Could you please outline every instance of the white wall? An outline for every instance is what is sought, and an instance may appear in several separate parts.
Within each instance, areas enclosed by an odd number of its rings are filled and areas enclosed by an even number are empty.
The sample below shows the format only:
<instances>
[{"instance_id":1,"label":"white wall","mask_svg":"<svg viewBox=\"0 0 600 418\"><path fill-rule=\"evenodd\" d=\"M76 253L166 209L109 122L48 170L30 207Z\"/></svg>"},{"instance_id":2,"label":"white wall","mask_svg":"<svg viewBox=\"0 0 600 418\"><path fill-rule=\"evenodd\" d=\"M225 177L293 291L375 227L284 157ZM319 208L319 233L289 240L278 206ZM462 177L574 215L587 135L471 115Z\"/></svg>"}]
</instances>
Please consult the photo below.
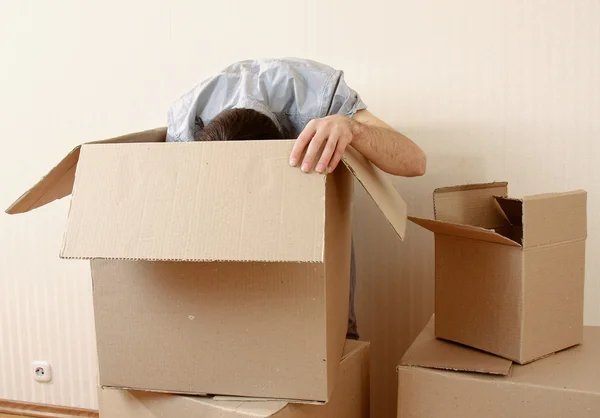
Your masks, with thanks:
<instances>
[{"instance_id":1,"label":"white wall","mask_svg":"<svg viewBox=\"0 0 600 418\"><path fill-rule=\"evenodd\" d=\"M593 215L600 209L600 24L600 3L595 0L541 0L369 1L313 0L292 3L273 0L236 1L142 0L92 2L79 0L5 0L0 2L0 115L3 131L0 156L0 205L5 207L77 143L165 124L166 109L175 98L218 69L238 59L272 56L299 56L319 60L345 70L348 82L361 93L371 110L417 141L429 153L429 172L425 178L396 180L415 215L431 215L431 192L434 187L465 182L508 180L514 194L585 188L590 192L585 323L600 325L600 263L595 255L600 249L600 220ZM57 259L68 202L62 201L27 215L0 218L0 398L95 408L95 357L90 287L85 263ZM411 226L406 242L400 244L368 198L360 191L356 200L356 229L360 276L359 317L364 337L373 341L373 417L395 416L395 363L432 312L432 236ZM55 383L46 387L32 383L29 362L40 359L53 362Z\"/></svg>"}]
</instances>

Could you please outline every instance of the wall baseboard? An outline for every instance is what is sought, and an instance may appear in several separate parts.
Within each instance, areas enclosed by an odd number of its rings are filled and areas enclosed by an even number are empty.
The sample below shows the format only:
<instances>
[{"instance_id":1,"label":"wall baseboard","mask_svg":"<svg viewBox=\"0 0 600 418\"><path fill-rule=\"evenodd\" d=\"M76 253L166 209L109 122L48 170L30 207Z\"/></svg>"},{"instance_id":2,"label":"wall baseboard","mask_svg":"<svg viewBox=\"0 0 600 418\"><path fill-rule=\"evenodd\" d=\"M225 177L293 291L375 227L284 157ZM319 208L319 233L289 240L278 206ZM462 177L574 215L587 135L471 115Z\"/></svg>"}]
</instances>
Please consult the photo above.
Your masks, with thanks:
<instances>
[{"instance_id":1,"label":"wall baseboard","mask_svg":"<svg viewBox=\"0 0 600 418\"><path fill-rule=\"evenodd\" d=\"M98 418L99 416L98 411L75 408L47 405L5 400L0 399L0 414L5 414L28 417L41 418L71 418L75 417Z\"/></svg>"}]
</instances>

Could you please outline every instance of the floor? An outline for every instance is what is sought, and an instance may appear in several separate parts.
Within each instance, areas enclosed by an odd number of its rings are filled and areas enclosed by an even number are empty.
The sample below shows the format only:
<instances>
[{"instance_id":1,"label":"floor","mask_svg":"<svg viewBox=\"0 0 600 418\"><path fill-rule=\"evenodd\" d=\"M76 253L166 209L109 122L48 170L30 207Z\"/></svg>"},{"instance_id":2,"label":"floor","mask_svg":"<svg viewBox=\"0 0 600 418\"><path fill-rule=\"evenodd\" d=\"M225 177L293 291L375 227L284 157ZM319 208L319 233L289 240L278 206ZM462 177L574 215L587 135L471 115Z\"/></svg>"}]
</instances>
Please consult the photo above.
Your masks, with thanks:
<instances>
[{"instance_id":1,"label":"floor","mask_svg":"<svg viewBox=\"0 0 600 418\"><path fill-rule=\"evenodd\" d=\"M63 407L51 406L47 405L29 404L13 401L9 401L0 399L0 418L27 418L41 417L54 418L99 418L97 411L82 410Z\"/></svg>"}]
</instances>

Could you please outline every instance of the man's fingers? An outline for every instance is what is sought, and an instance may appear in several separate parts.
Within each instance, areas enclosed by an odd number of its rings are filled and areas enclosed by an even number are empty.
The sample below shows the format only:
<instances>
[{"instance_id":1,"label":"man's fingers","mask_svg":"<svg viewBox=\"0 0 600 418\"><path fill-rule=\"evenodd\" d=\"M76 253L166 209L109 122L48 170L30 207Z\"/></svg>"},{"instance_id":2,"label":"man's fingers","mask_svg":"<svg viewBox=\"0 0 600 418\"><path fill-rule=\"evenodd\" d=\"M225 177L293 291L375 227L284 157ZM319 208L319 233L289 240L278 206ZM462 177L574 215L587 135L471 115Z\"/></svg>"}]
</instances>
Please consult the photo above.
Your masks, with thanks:
<instances>
[{"instance_id":1,"label":"man's fingers","mask_svg":"<svg viewBox=\"0 0 600 418\"><path fill-rule=\"evenodd\" d=\"M310 121L298 137L291 152L289 162L293 166L297 166L307 145L311 140L317 131L316 125L316 121Z\"/></svg>"},{"instance_id":2,"label":"man's fingers","mask_svg":"<svg viewBox=\"0 0 600 418\"><path fill-rule=\"evenodd\" d=\"M331 159L335 152L338 142L338 135L334 132L332 132L327 140L327 141L315 170L321 174L325 172L329 166Z\"/></svg>"},{"instance_id":3,"label":"man's fingers","mask_svg":"<svg viewBox=\"0 0 600 418\"><path fill-rule=\"evenodd\" d=\"M336 149L331 159L327 168L327 172L330 173L334 171L341 160L345 151L346 145L345 147L343 141L339 140L337 143Z\"/></svg>"},{"instance_id":4,"label":"man's fingers","mask_svg":"<svg viewBox=\"0 0 600 418\"><path fill-rule=\"evenodd\" d=\"M316 132L309 144L305 155L302 164L301 168L303 172L307 173L311 171L313 167L318 154L324 142L327 140L328 134L325 130L321 130Z\"/></svg>"}]
</instances>

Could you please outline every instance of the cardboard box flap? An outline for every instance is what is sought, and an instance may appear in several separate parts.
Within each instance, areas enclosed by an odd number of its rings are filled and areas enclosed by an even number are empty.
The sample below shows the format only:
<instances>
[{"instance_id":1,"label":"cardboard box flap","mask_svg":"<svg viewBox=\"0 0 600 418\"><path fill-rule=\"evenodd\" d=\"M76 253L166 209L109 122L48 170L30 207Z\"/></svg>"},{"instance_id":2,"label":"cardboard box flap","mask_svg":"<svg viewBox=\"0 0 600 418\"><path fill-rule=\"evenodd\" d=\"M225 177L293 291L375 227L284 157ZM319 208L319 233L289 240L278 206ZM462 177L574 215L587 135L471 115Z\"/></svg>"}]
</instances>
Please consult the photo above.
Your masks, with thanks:
<instances>
[{"instance_id":1,"label":"cardboard box flap","mask_svg":"<svg viewBox=\"0 0 600 418\"><path fill-rule=\"evenodd\" d=\"M24 213L70 195L72 191L77 163L78 163L81 145L76 147L65 157L45 176L35 185L28 190L7 209L5 213L12 214ZM159 142L165 140L166 132L165 128L151 130L99 141L91 142L92 143L115 143L148 142Z\"/></svg>"},{"instance_id":2,"label":"cardboard box flap","mask_svg":"<svg viewBox=\"0 0 600 418\"><path fill-rule=\"evenodd\" d=\"M398 192L387 175L376 167L356 150L349 145L343 157L344 164L348 167L380 209L398 235L403 239L405 235L407 222L407 205Z\"/></svg>"},{"instance_id":3,"label":"cardboard box flap","mask_svg":"<svg viewBox=\"0 0 600 418\"><path fill-rule=\"evenodd\" d=\"M587 237L587 192L582 190L577 190L564 193L554 193L531 196L523 198L523 241L525 247L532 247L550 245L556 245L561 243L582 240Z\"/></svg>"},{"instance_id":4,"label":"cardboard box flap","mask_svg":"<svg viewBox=\"0 0 600 418\"><path fill-rule=\"evenodd\" d=\"M17 199L5 212L9 214L15 214L24 213L62 198L71 194L74 180L76 166L79 158L80 146L77 146L57 165L36 184Z\"/></svg>"},{"instance_id":5,"label":"cardboard box flap","mask_svg":"<svg viewBox=\"0 0 600 418\"><path fill-rule=\"evenodd\" d=\"M194 142L183 143L84 145L81 152L61 257L65 258L198 261L253 261L322 262L324 253L325 189L326 176L314 173L308 175L288 165L288 156L293 146L293 140Z\"/></svg>"},{"instance_id":6,"label":"cardboard box flap","mask_svg":"<svg viewBox=\"0 0 600 418\"><path fill-rule=\"evenodd\" d=\"M488 242L520 247L520 244L494 231L474 226L453 224L441 221L412 217L407 218L414 223L436 234L447 235L463 238L483 241Z\"/></svg>"},{"instance_id":7,"label":"cardboard box flap","mask_svg":"<svg viewBox=\"0 0 600 418\"><path fill-rule=\"evenodd\" d=\"M506 196L507 192L507 182L494 182L496 183L474 184L439 188L435 190L433 194L434 206L434 218L440 221L457 224L474 226L489 229L494 229L504 227L506 222L494 201L494 196Z\"/></svg>"},{"instance_id":8,"label":"cardboard box flap","mask_svg":"<svg viewBox=\"0 0 600 418\"><path fill-rule=\"evenodd\" d=\"M436 338L434 331L434 318L432 317L428 324L403 356L401 360L401 366L413 366L436 369L479 373L497 375L508 375L513 362L490 354L453 343L444 341Z\"/></svg>"}]
</instances>

